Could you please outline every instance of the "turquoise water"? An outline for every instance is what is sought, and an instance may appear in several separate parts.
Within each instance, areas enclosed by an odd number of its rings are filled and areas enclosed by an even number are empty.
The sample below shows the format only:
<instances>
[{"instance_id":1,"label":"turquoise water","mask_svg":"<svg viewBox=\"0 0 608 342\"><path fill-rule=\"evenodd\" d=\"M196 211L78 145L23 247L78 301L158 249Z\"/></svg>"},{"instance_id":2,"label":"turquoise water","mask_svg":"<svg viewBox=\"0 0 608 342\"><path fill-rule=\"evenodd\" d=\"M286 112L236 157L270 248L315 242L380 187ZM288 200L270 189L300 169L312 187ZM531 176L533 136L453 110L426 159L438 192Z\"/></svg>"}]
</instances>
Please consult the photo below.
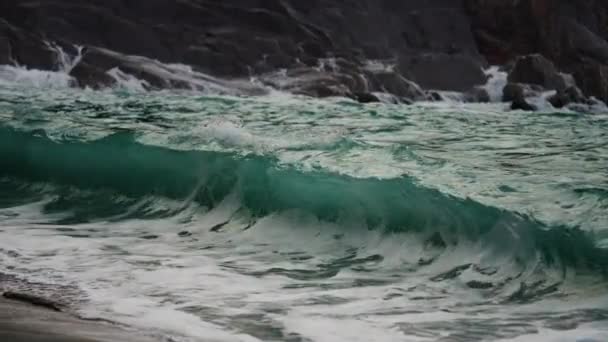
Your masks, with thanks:
<instances>
[{"instance_id":1,"label":"turquoise water","mask_svg":"<svg viewBox=\"0 0 608 342\"><path fill-rule=\"evenodd\" d=\"M61 298L71 308L83 316L108 319L180 341L216 340L221 341L457 341L606 339L608 330L608 115L561 112L506 112L501 104L421 103L412 105L360 104L342 99L313 99L281 94L259 97L204 96L193 93L38 89L4 84L0 90L0 273L13 276L3 287L25 287Z\"/></svg>"}]
</instances>

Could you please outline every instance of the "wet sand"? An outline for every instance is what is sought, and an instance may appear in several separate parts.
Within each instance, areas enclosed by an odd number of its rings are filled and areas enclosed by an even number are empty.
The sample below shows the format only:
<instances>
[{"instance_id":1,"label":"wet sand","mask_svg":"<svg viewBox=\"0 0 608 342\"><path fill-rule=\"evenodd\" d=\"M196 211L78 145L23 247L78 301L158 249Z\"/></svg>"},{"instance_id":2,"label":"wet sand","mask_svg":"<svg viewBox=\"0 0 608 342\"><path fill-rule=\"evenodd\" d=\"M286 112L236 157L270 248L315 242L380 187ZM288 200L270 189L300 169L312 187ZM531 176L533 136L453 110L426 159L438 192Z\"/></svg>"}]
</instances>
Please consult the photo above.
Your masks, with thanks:
<instances>
[{"instance_id":1,"label":"wet sand","mask_svg":"<svg viewBox=\"0 0 608 342\"><path fill-rule=\"evenodd\" d=\"M0 298L0 341L5 342L117 342L121 341L136 342L150 342L159 341L124 330L120 327L96 322L84 321L64 313L58 312L16 301Z\"/></svg>"}]
</instances>

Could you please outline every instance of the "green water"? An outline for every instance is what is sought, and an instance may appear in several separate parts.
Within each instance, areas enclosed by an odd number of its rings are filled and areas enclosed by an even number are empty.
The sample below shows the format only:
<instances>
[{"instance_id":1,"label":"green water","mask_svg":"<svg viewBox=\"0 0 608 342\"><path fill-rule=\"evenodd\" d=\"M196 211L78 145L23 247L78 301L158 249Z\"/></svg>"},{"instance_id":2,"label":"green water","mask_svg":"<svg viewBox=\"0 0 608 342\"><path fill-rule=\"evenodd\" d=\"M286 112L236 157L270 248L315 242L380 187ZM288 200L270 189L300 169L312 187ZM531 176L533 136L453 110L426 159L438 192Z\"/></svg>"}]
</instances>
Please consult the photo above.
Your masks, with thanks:
<instances>
[{"instance_id":1,"label":"green water","mask_svg":"<svg viewBox=\"0 0 608 342\"><path fill-rule=\"evenodd\" d=\"M74 305L77 310L139 327L153 326L159 310L195 332L198 320L223 340L240 340L239 333L263 340L350 340L347 329L330 334L329 325L347 324L361 335L374 334L384 340L426 338L430 340L496 340L566 330L578 336L603 336L608 301L608 115L598 114L542 112L506 112L501 104L420 103L413 105L361 104L339 99L318 100L281 94L256 98L221 97L187 93L137 93L122 91L43 90L4 85L0 95L0 272L19 276L26 282L68 282L83 292L90 305ZM299 301L325 301L321 310ZM315 334L317 321L329 335ZM492 323L479 317L485 314L504 323ZM174 329L168 324L157 327L162 334ZM201 298L213 298L207 306L200 304ZM228 319L235 315L251 315L246 319ZM145 313L140 320L131 310ZM203 286L211 278L214 287ZM272 327L275 335L263 335ZM131 303L133 295L142 301Z\"/></svg>"}]
</instances>

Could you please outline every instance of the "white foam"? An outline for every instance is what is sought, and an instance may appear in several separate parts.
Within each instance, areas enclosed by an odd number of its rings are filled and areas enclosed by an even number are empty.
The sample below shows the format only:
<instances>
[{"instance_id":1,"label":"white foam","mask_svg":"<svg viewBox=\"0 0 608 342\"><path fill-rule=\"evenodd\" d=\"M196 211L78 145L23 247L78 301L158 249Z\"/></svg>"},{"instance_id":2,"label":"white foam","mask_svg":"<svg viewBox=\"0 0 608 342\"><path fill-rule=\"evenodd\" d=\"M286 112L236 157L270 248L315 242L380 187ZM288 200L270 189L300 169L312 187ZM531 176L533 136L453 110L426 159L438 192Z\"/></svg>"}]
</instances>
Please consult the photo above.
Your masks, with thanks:
<instances>
[{"instance_id":1,"label":"white foam","mask_svg":"<svg viewBox=\"0 0 608 342\"><path fill-rule=\"evenodd\" d=\"M46 71L33 69L29 69L22 67L6 65L0 65L0 85L11 86L17 86L39 88L67 88L74 85L74 79L66 73L62 71Z\"/></svg>"},{"instance_id":2,"label":"white foam","mask_svg":"<svg viewBox=\"0 0 608 342\"><path fill-rule=\"evenodd\" d=\"M488 81L483 87L486 91L490 97L491 102L501 102L502 100L503 89L507 83L507 79L508 75L506 71L501 71L499 66L493 66L486 70L485 69L485 73L488 77Z\"/></svg>"},{"instance_id":3,"label":"white foam","mask_svg":"<svg viewBox=\"0 0 608 342\"><path fill-rule=\"evenodd\" d=\"M132 75L129 74L122 71L118 68L113 68L105 72L109 75L116 81L116 87L121 88L134 92L143 92L147 91L150 87L149 83L145 80L141 80Z\"/></svg>"}]
</instances>

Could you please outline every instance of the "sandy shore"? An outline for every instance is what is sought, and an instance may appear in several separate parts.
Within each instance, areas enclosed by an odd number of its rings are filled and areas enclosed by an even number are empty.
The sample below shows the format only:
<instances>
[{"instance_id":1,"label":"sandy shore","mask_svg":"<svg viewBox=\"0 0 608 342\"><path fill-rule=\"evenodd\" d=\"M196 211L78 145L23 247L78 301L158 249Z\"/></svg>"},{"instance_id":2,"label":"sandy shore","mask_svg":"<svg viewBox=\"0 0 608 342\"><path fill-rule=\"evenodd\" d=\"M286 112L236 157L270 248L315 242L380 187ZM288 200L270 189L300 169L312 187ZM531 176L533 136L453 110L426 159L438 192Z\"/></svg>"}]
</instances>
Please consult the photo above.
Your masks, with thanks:
<instances>
[{"instance_id":1,"label":"sandy shore","mask_svg":"<svg viewBox=\"0 0 608 342\"><path fill-rule=\"evenodd\" d=\"M151 342L158 341L127 331L119 327L95 322L83 321L64 313L58 312L16 301L0 298L0 341L13 342L116 342L120 341L137 342Z\"/></svg>"}]
</instances>

